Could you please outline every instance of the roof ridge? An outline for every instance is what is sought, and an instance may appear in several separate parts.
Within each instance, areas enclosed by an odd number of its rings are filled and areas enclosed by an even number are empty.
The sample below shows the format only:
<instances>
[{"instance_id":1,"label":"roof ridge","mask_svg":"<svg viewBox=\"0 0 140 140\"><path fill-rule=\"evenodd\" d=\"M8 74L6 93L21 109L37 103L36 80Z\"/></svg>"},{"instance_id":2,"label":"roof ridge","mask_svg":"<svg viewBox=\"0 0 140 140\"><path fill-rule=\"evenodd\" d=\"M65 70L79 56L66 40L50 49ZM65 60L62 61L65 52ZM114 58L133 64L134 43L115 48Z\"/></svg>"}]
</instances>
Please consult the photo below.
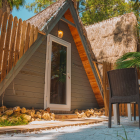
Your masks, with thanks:
<instances>
[{"instance_id":1,"label":"roof ridge","mask_svg":"<svg viewBox=\"0 0 140 140\"><path fill-rule=\"evenodd\" d=\"M47 9L53 6L61 0L57 0L57 1L47 7L41 11L37 13L37 14L26 20L27 21L33 18L43 12ZM63 0L65 1L67 0Z\"/></svg>"}]
</instances>

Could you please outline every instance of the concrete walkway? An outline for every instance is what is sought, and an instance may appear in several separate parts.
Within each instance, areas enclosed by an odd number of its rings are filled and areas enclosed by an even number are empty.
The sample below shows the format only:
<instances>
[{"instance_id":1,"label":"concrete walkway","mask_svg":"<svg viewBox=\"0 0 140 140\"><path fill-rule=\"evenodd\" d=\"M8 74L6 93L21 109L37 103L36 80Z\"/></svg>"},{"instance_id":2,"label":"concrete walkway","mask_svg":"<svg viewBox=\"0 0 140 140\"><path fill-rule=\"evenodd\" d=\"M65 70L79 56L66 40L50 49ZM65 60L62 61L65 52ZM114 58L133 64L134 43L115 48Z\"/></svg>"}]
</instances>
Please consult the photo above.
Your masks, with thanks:
<instances>
[{"instance_id":1,"label":"concrete walkway","mask_svg":"<svg viewBox=\"0 0 140 140\"><path fill-rule=\"evenodd\" d=\"M13 133L21 133L32 132L37 131L44 130L48 129L46 130L52 129L59 128L67 126L85 125L99 123L105 121L107 121L107 119L101 118L89 118L85 119L81 118L83 119L72 119L60 121L43 121L43 122L42 124L40 120L37 124L33 124L33 121L32 123L27 125L13 126L0 127L0 134Z\"/></svg>"}]
</instances>

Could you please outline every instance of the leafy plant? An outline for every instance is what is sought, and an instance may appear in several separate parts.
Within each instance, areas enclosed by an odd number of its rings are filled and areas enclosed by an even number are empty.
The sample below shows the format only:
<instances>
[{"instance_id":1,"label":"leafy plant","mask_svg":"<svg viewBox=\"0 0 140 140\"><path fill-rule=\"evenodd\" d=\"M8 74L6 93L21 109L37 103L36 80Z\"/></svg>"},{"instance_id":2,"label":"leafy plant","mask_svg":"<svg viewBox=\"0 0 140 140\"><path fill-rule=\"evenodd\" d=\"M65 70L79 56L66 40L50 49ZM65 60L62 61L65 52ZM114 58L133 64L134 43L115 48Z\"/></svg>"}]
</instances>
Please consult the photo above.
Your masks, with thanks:
<instances>
[{"instance_id":1,"label":"leafy plant","mask_svg":"<svg viewBox=\"0 0 140 140\"><path fill-rule=\"evenodd\" d=\"M133 67L140 68L140 52L130 52L123 55L123 56L116 61L116 69L128 68Z\"/></svg>"},{"instance_id":2,"label":"leafy plant","mask_svg":"<svg viewBox=\"0 0 140 140\"><path fill-rule=\"evenodd\" d=\"M128 3L123 0L89 0L84 3L85 7L86 10L82 12L82 16L81 18L83 22L84 25L88 25L93 24L97 22L99 22L113 17L117 17L116 16L124 14L128 12L131 12L130 3Z\"/></svg>"},{"instance_id":3,"label":"leafy plant","mask_svg":"<svg viewBox=\"0 0 140 140\"><path fill-rule=\"evenodd\" d=\"M30 11L34 11L34 13L37 13L41 11L47 7L57 1L55 0L36 0L32 3L28 3L26 6L26 8Z\"/></svg>"},{"instance_id":4,"label":"leafy plant","mask_svg":"<svg viewBox=\"0 0 140 140\"><path fill-rule=\"evenodd\" d=\"M0 0L0 9L2 9L4 13L5 12L7 11L8 12L12 11L14 7L18 10L20 6L24 6L25 2L25 0ZM9 9L9 10L8 11L8 9Z\"/></svg>"},{"instance_id":5,"label":"leafy plant","mask_svg":"<svg viewBox=\"0 0 140 140\"><path fill-rule=\"evenodd\" d=\"M19 117L10 116L12 117L9 119L4 120L0 120L0 127L7 126L11 126L20 125L24 125L28 124L28 121L21 116Z\"/></svg>"}]
</instances>

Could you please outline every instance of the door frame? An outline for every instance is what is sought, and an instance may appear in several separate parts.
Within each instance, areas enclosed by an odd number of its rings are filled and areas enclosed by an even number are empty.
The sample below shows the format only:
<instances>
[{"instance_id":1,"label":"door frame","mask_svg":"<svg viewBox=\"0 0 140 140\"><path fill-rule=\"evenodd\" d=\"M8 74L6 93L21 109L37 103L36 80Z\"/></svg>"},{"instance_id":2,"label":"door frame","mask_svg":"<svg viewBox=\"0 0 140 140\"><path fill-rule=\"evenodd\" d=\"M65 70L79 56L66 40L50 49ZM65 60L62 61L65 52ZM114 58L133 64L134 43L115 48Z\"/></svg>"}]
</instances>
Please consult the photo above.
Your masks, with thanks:
<instances>
[{"instance_id":1,"label":"door frame","mask_svg":"<svg viewBox=\"0 0 140 140\"><path fill-rule=\"evenodd\" d=\"M48 107L52 110L61 110L70 111L71 109L71 43L70 43L59 38L50 34L48 34L47 38L47 42L46 57L46 61L45 78L44 99L44 109ZM50 104L50 89L51 79L50 81L51 75L51 61L52 45L52 41L53 41L66 47L67 47L67 69L66 74L67 72L66 83L66 105L58 104Z\"/></svg>"}]
</instances>

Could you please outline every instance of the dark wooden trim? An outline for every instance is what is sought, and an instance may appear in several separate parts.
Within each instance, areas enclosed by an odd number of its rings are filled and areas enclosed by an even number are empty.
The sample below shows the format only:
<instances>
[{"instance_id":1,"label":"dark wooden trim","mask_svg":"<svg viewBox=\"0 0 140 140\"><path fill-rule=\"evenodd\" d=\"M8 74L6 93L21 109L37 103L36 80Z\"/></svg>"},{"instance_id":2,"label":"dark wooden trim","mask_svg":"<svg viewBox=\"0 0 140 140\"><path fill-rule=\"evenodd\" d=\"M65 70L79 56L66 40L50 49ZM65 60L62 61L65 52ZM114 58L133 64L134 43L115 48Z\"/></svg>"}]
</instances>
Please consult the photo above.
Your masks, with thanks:
<instances>
[{"instance_id":1,"label":"dark wooden trim","mask_svg":"<svg viewBox=\"0 0 140 140\"><path fill-rule=\"evenodd\" d=\"M77 29L82 42L87 56L93 72L97 83L101 93L102 97L103 97L103 89L100 82L99 78L94 65L92 61L93 61L91 55L88 50L88 46L87 45L89 44L87 44L85 36L83 35L81 27L79 26L79 22L76 11L71 1L72 0L68 0L70 6L70 10L72 15Z\"/></svg>"},{"instance_id":2,"label":"dark wooden trim","mask_svg":"<svg viewBox=\"0 0 140 140\"><path fill-rule=\"evenodd\" d=\"M76 27L76 25L63 17L60 19L68 24L72 25L70 26Z\"/></svg>"},{"instance_id":3,"label":"dark wooden trim","mask_svg":"<svg viewBox=\"0 0 140 140\"><path fill-rule=\"evenodd\" d=\"M39 34L37 39L33 44L21 58L20 58L15 66L15 68L14 66L5 78L0 84L0 96L10 84L19 72L31 57L41 44L44 40L44 39L47 37L41 34Z\"/></svg>"}]
</instances>

